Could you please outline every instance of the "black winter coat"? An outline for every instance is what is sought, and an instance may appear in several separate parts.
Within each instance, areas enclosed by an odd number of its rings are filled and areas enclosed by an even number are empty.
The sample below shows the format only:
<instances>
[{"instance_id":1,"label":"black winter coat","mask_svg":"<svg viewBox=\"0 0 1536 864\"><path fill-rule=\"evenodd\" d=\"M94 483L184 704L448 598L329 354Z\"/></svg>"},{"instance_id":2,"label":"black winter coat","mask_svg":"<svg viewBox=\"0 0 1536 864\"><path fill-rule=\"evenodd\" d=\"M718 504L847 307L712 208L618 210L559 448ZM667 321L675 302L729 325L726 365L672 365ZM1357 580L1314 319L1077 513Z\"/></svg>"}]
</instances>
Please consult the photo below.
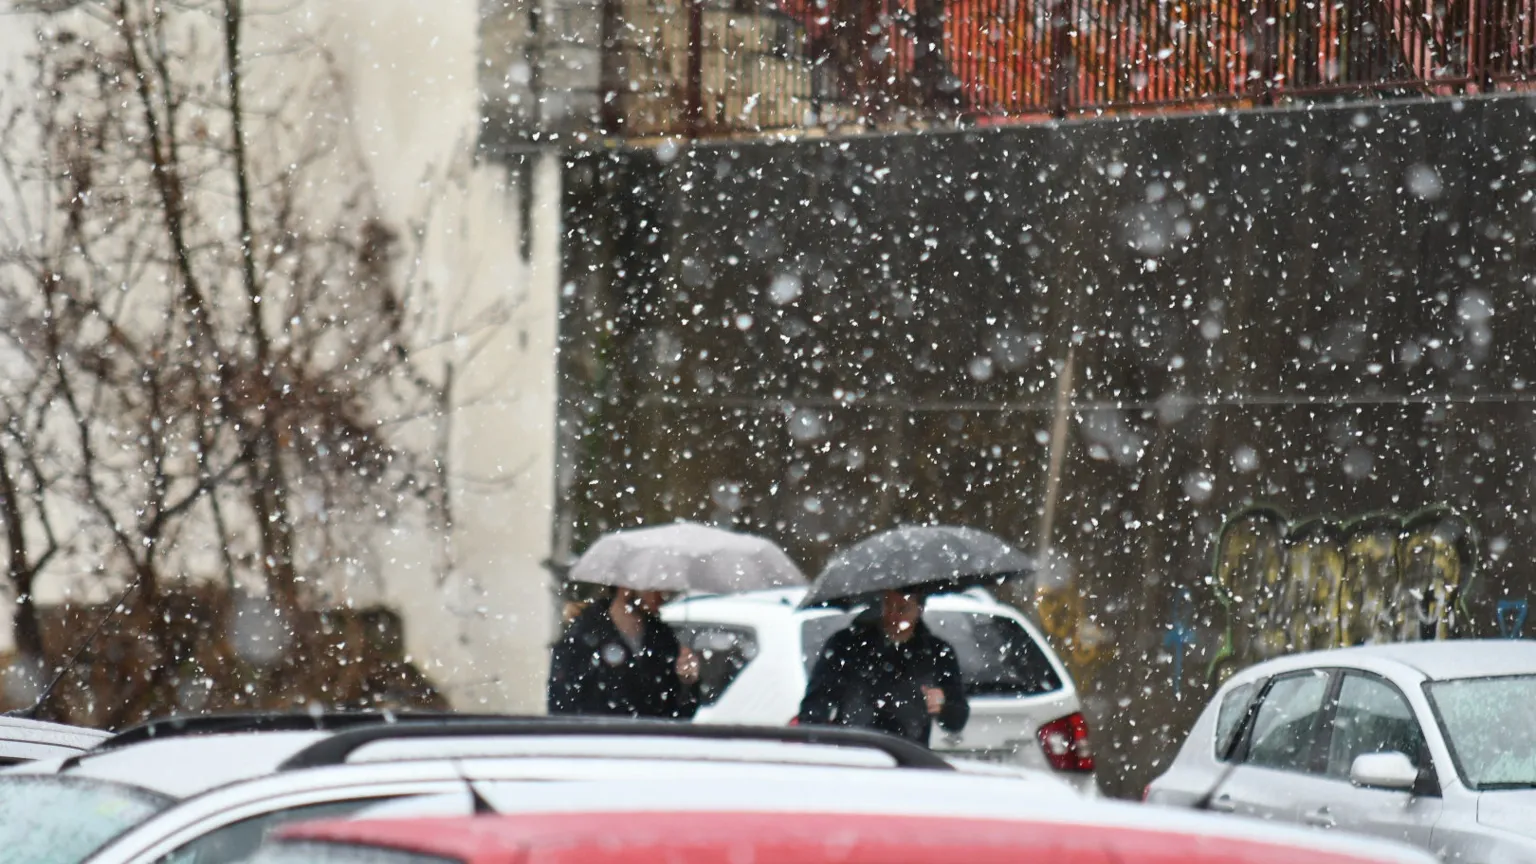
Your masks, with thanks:
<instances>
[{"instance_id":1,"label":"black winter coat","mask_svg":"<svg viewBox=\"0 0 1536 864\"><path fill-rule=\"evenodd\" d=\"M799 715L801 724L828 724L867 728L894 734L927 746L932 722L921 687L936 687L944 693L944 705L936 719L947 731L960 732L969 718L969 708L955 651L920 621L913 636L904 643L894 643L885 636L877 614L865 613L829 639L812 670Z\"/></svg>"},{"instance_id":2,"label":"black winter coat","mask_svg":"<svg viewBox=\"0 0 1536 864\"><path fill-rule=\"evenodd\" d=\"M681 646L672 630L659 619L646 617L641 649L632 652L614 624L606 604L594 603L575 618L553 649L547 695L548 714L606 715L674 719L691 719L698 705L692 688L682 683L675 670Z\"/></svg>"}]
</instances>

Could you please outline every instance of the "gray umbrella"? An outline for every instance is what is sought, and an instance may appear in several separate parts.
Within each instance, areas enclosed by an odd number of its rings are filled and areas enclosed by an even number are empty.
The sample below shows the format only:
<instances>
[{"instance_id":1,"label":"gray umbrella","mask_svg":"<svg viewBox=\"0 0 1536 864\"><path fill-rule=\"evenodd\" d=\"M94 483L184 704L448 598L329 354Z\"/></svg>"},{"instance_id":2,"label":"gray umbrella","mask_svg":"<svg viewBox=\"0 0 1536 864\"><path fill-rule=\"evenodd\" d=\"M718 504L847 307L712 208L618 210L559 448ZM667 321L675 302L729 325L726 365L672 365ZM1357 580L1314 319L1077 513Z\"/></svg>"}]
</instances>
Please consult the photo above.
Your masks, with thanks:
<instances>
[{"instance_id":1,"label":"gray umbrella","mask_svg":"<svg viewBox=\"0 0 1536 864\"><path fill-rule=\"evenodd\" d=\"M920 593L960 590L1034 572L1032 560L999 538L982 530L956 526L908 526L901 526L870 537L833 555L802 602L801 607L858 605L887 590L902 590Z\"/></svg>"},{"instance_id":2,"label":"gray umbrella","mask_svg":"<svg viewBox=\"0 0 1536 864\"><path fill-rule=\"evenodd\" d=\"M601 536L574 564L566 577L574 581L644 590L726 593L805 584L805 576L776 544L764 538L688 522L679 522L665 525L620 531Z\"/></svg>"}]
</instances>

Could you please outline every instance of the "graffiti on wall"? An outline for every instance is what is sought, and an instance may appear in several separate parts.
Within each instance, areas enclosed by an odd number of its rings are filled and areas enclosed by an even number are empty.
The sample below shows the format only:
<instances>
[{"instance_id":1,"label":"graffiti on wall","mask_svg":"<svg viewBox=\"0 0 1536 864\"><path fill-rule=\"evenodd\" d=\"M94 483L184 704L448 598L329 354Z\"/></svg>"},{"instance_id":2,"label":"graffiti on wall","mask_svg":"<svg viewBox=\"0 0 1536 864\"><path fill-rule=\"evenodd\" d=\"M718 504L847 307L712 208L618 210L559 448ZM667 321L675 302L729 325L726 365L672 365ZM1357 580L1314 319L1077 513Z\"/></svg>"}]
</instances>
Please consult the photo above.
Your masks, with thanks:
<instances>
[{"instance_id":1,"label":"graffiti on wall","mask_svg":"<svg viewBox=\"0 0 1536 864\"><path fill-rule=\"evenodd\" d=\"M1054 649L1067 667L1077 685L1085 690L1109 658L1113 640L1097 622L1097 616L1090 611L1088 600L1074 582L1068 581L1063 584L1037 587L1034 599L1034 609L1041 627L1049 637Z\"/></svg>"},{"instance_id":2,"label":"graffiti on wall","mask_svg":"<svg viewBox=\"0 0 1536 864\"><path fill-rule=\"evenodd\" d=\"M1184 681L1185 657L1189 649L1195 645L1197 640L1195 629L1192 625L1193 601L1191 593L1188 589L1182 589L1176 594L1173 602L1171 622L1167 625L1162 642L1162 648L1168 655L1172 669L1172 694L1176 699L1181 697Z\"/></svg>"},{"instance_id":3,"label":"graffiti on wall","mask_svg":"<svg viewBox=\"0 0 1536 864\"><path fill-rule=\"evenodd\" d=\"M1294 522L1273 507L1250 507L1230 517L1218 534L1212 573L1213 588L1225 614L1225 639L1210 669L1216 680L1251 663L1288 653L1370 643L1452 638L1464 633L1469 623L1465 601L1476 572L1479 545L1473 526L1453 510L1438 506L1407 515L1379 513L1345 521L1323 518Z\"/></svg>"},{"instance_id":4,"label":"graffiti on wall","mask_svg":"<svg viewBox=\"0 0 1536 864\"><path fill-rule=\"evenodd\" d=\"M1526 598L1500 600L1496 607L1496 622L1500 637L1507 639L1519 639L1524 638L1524 630L1528 612L1528 602Z\"/></svg>"}]
</instances>

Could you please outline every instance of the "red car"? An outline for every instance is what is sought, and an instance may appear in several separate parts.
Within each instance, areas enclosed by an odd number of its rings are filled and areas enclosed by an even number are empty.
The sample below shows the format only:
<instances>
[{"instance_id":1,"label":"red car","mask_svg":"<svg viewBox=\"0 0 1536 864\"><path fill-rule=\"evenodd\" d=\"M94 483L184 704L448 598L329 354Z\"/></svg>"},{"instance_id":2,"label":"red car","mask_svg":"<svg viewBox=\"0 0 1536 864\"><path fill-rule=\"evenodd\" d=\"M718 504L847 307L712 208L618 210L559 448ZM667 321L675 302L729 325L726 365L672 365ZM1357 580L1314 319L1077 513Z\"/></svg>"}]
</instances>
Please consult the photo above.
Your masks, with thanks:
<instances>
[{"instance_id":1,"label":"red car","mask_svg":"<svg viewBox=\"0 0 1536 864\"><path fill-rule=\"evenodd\" d=\"M1129 824L1086 824L1082 821L1018 820L778 811L772 812L595 812L311 823L285 828L250 864L1299 864L1427 864L1434 859L1413 850L1368 840L1356 841L1224 819L1225 829L1213 834L1189 828L1211 820L1166 819L1168 829L1137 818Z\"/></svg>"}]
</instances>

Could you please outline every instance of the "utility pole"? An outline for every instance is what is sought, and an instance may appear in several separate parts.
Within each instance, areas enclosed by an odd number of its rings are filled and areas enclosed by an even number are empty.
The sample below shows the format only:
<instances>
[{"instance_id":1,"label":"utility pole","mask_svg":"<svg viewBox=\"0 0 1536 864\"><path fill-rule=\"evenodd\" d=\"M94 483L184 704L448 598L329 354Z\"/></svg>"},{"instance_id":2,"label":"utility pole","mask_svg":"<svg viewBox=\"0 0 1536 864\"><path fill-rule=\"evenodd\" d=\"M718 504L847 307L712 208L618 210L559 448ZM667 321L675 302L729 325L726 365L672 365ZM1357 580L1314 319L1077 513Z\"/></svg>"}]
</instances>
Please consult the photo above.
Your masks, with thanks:
<instances>
[{"instance_id":1,"label":"utility pole","mask_svg":"<svg viewBox=\"0 0 1536 864\"><path fill-rule=\"evenodd\" d=\"M1050 559L1055 518L1065 460L1066 440L1070 425L1070 417L1075 371L1075 346L1068 344L1066 356L1057 375L1057 389L1053 412L1053 421L1050 443L1046 490L1037 543L1038 555L1042 566Z\"/></svg>"}]
</instances>

